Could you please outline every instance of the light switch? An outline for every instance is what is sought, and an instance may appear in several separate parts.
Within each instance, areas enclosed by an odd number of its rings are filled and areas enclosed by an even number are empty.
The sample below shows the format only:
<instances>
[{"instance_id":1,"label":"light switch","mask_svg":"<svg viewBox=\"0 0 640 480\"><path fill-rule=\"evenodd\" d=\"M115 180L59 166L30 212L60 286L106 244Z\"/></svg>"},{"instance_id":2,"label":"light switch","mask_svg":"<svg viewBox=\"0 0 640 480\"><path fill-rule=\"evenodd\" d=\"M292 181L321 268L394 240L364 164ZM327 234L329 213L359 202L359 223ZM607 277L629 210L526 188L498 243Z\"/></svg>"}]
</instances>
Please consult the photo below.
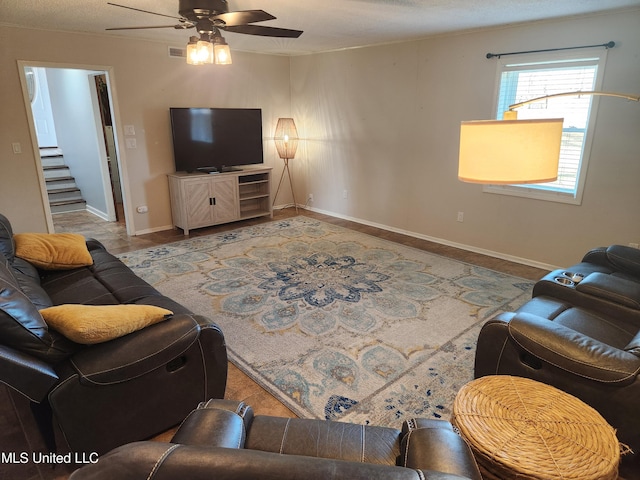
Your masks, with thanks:
<instances>
[{"instance_id":1,"label":"light switch","mask_svg":"<svg viewBox=\"0 0 640 480\"><path fill-rule=\"evenodd\" d=\"M135 134L135 129L133 125L124 125L124 131L125 135L130 136L134 136Z\"/></svg>"},{"instance_id":2,"label":"light switch","mask_svg":"<svg viewBox=\"0 0 640 480\"><path fill-rule=\"evenodd\" d=\"M131 149L136 149L137 147L137 143L135 138L125 138L126 148Z\"/></svg>"},{"instance_id":3,"label":"light switch","mask_svg":"<svg viewBox=\"0 0 640 480\"><path fill-rule=\"evenodd\" d=\"M14 142L16 143L12 143L12 149L14 154L22 154L21 145L19 142Z\"/></svg>"}]
</instances>

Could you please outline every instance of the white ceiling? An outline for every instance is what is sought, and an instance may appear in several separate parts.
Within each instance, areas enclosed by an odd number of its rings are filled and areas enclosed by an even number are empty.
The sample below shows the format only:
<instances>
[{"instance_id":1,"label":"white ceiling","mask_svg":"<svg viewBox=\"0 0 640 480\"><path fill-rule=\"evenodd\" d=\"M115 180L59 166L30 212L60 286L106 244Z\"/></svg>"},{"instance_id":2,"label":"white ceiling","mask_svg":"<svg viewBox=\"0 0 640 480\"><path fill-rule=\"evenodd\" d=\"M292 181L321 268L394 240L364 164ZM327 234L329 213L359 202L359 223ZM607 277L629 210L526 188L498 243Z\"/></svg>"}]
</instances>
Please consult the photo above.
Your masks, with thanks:
<instances>
[{"instance_id":1,"label":"white ceiling","mask_svg":"<svg viewBox=\"0 0 640 480\"><path fill-rule=\"evenodd\" d=\"M578 15L640 6L640 0L330 0L229 0L230 10L262 9L278 18L259 24L305 31L299 39L285 39L236 34L222 32L232 49L277 54L304 54L422 38L438 34ZM170 19L109 5L106 0L0 0L0 24L54 30L95 33L161 41L180 47L185 45L193 30L160 29L106 32L107 27L170 25L177 23ZM109 0L115 3L167 15L178 16L178 0ZM605 42L612 39L597 39Z\"/></svg>"}]
</instances>

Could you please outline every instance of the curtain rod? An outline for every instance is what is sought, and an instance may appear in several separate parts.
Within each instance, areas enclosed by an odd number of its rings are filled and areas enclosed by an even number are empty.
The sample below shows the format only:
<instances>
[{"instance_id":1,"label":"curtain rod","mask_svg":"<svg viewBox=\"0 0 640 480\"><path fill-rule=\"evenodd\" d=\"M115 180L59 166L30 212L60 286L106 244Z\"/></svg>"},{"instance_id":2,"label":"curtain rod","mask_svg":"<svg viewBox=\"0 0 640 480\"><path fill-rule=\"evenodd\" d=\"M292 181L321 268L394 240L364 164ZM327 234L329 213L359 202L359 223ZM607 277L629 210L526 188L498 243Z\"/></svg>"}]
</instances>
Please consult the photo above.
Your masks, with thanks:
<instances>
[{"instance_id":1,"label":"curtain rod","mask_svg":"<svg viewBox=\"0 0 640 480\"><path fill-rule=\"evenodd\" d=\"M502 56L522 54L536 53L556 51L576 49L587 48L599 47L603 47L607 49L615 47L615 42L611 41L604 44L594 45L590 45L571 47L566 47L550 49L538 50L524 51L518 52L496 53L498 54L490 53L486 53L486 58L489 59L496 57L500 58Z\"/></svg>"}]
</instances>

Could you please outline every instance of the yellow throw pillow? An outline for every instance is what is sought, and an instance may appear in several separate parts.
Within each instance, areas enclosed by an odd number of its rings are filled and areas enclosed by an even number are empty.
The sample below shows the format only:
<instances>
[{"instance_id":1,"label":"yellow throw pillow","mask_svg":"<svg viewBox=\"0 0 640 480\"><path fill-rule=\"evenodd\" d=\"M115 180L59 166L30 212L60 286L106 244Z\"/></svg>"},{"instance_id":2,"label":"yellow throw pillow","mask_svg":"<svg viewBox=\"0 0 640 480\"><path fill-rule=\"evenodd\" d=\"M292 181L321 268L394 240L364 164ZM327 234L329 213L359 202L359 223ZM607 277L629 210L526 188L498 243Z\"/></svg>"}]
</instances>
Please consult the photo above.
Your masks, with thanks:
<instances>
[{"instance_id":1,"label":"yellow throw pillow","mask_svg":"<svg viewBox=\"0 0 640 480\"><path fill-rule=\"evenodd\" d=\"M51 234L29 233L23 233L13 235L16 250L15 255L29 262L38 268L51 270L62 269L71 269L93 264L93 260L87 248L85 237L79 234L67 233Z\"/></svg>"},{"instance_id":2,"label":"yellow throw pillow","mask_svg":"<svg viewBox=\"0 0 640 480\"><path fill-rule=\"evenodd\" d=\"M169 310L155 306L134 304L112 305L91 305L65 304L40 310L40 314L48 325L76 343L85 344L94 344L108 341L136 331L169 318L173 313Z\"/></svg>"}]
</instances>

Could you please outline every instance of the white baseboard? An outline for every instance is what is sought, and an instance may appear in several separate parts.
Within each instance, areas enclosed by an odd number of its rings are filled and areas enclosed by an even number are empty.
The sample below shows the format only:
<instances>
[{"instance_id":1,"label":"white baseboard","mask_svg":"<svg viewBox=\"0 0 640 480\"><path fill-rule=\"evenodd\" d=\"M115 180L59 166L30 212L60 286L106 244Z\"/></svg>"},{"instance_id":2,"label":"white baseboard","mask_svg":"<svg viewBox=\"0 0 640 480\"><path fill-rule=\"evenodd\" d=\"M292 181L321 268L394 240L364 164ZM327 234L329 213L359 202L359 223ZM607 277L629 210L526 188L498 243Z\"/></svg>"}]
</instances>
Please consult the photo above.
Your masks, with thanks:
<instances>
[{"instance_id":1,"label":"white baseboard","mask_svg":"<svg viewBox=\"0 0 640 480\"><path fill-rule=\"evenodd\" d=\"M392 227L349 216L314 208L307 206L298 206L300 208L350 221L377 228L440 244L500 259L549 271L555 270L562 267L501 253L455 242L444 239L429 236L418 233Z\"/></svg>"},{"instance_id":2,"label":"white baseboard","mask_svg":"<svg viewBox=\"0 0 640 480\"><path fill-rule=\"evenodd\" d=\"M287 208L295 208L295 204L293 203L288 203L290 204L278 205L274 205L273 208L275 210L279 210ZM306 209L310 209L306 207L298 205L298 208Z\"/></svg>"},{"instance_id":3,"label":"white baseboard","mask_svg":"<svg viewBox=\"0 0 640 480\"><path fill-rule=\"evenodd\" d=\"M105 221L110 221L108 214L88 205L85 206L87 212L88 212L100 218Z\"/></svg>"}]
</instances>

